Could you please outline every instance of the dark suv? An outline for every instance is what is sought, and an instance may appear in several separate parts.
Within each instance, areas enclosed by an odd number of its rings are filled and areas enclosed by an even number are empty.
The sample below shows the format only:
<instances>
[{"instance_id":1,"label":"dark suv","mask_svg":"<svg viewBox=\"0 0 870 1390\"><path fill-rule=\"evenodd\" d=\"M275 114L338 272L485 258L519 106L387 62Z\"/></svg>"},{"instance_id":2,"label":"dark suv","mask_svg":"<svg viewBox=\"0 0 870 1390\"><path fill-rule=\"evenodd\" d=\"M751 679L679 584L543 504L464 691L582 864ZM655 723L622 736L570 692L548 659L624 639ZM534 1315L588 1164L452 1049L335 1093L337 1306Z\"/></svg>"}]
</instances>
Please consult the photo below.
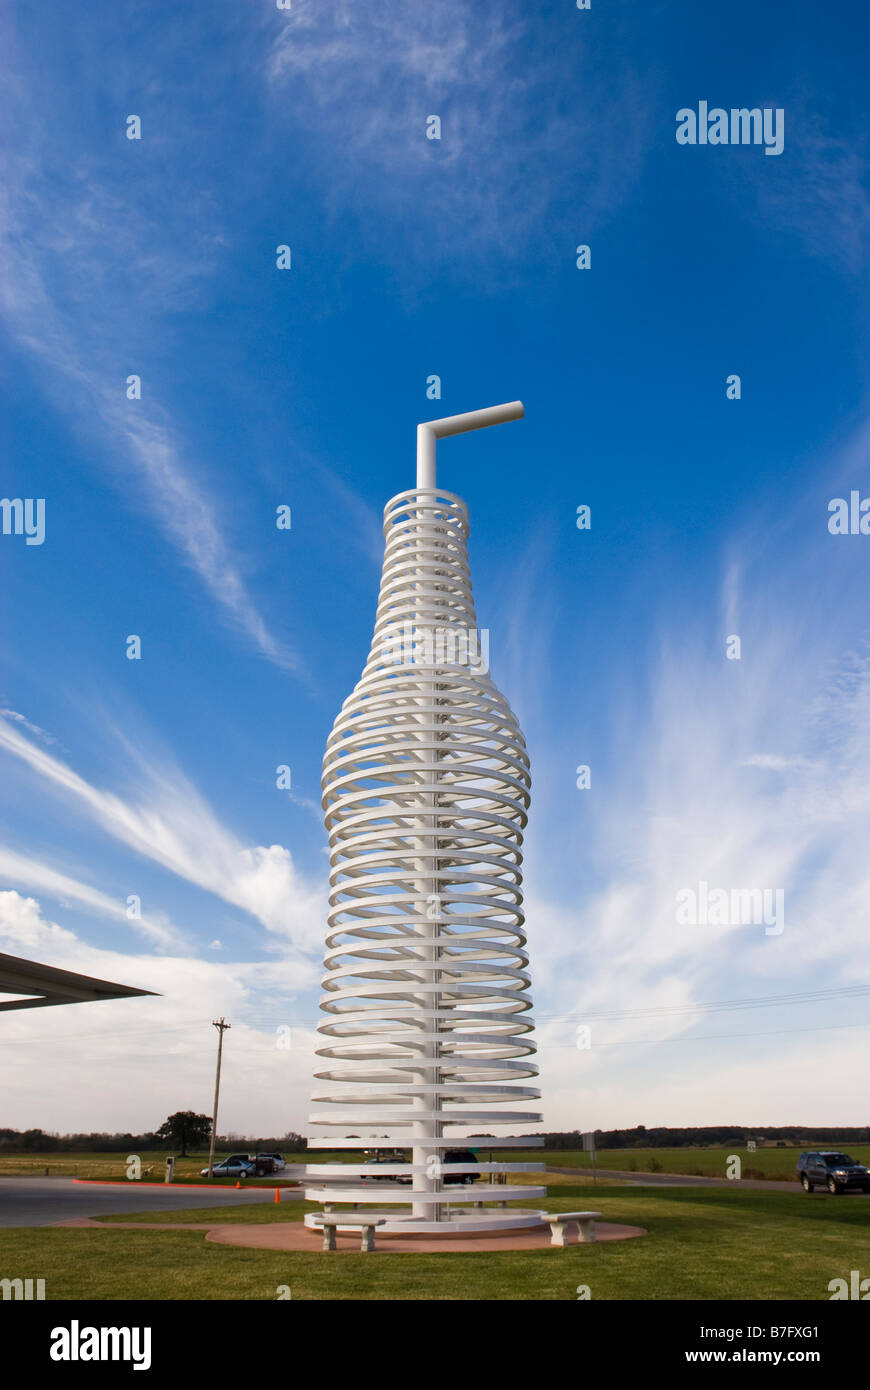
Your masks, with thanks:
<instances>
[{"instance_id":1,"label":"dark suv","mask_svg":"<svg viewBox=\"0 0 870 1390\"><path fill-rule=\"evenodd\" d=\"M465 1149L445 1150L443 1161L445 1165L458 1164L476 1165L478 1161L476 1156L471 1150ZM481 1175L476 1172L460 1173L445 1173L443 1179L444 1184L458 1184L467 1185L479 1180Z\"/></svg>"},{"instance_id":2,"label":"dark suv","mask_svg":"<svg viewBox=\"0 0 870 1390\"><path fill-rule=\"evenodd\" d=\"M251 1157L250 1161L254 1164L256 1176L260 1177L270 1175L278 1168L275 1159L275 1155L268 1153L259 1153Z\"/></svg>"},{"instance_id":3,"label":"dark suv","mask_svg":"<svg viewBox=\"0 0 870 1390\"><path fill-rule=\"evenodd\" d=\"M800 1154L797 1164L798 1176L804 1191L812 1192L815 1186L825 1186L831 1194L838 1194L851 1187L858 1188L870 1193L870 1170L843 1152L837 1151L808 1151Z\"/></svg>"}]
</instances>

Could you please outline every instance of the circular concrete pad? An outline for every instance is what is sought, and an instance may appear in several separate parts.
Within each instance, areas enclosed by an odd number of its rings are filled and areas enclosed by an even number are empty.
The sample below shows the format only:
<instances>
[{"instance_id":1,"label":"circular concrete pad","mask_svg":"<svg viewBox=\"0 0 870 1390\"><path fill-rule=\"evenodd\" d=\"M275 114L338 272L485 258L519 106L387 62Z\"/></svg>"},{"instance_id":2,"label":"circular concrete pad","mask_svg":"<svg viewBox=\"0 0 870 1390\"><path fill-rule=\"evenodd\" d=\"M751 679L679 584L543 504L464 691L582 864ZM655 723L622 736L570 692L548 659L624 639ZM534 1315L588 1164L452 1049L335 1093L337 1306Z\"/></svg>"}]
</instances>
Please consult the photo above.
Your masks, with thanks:
<instances>
[{"instance_id":1,"label":"circular concrete pad","mask_svg":"<svg viewBox=\"0 0 870 1390\"><path fill-rule=\"evenodd\" d=\"M375 1231L375 1253L476 1253L541 1249L556 1250L567 1248L551 1246L549 1225L530 1229L450 1237L385 1235ZM322 1252L322 1233L309 1230L299 1221L261 1225L226 1225L209 1228L206 1237L209 1241L248 1248L301 1252ZM597 1221L595 1239L599 1242L628 1239L648 1234L644 1228ZM360 1238L358 1234L338 1233L336 1253L360 1253Z\"/></svg>"}]
</instances>

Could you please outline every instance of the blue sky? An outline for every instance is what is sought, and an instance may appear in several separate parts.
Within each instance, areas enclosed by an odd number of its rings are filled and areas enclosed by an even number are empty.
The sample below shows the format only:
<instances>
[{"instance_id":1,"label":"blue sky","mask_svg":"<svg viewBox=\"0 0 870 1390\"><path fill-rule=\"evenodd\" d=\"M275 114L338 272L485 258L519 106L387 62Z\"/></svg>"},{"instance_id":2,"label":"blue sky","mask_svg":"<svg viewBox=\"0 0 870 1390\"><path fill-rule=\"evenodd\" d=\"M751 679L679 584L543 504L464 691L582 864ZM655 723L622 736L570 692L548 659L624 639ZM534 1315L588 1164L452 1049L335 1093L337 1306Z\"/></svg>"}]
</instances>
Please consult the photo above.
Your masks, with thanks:
<instances>
[{"instance_id":1,"label":"blue sky","mask_svg":"<svg viewBox=\"0 0 870 1390\"><path fill-rule=\"evenodd\" d=\"M730 5L726 13L685 4L470 4L210 3L10 6L1 22L15 75L0 99L8 169L2 216L4 496L45 497L45 543L2 535L0 949L160 991L160 999L7 1015L6 1124L64 1129L146 1129L177 1108L209 1109L216 1015L230 1017L221 1128L262 1133L305 1128L324 925L326 854L319 814L320 761L328 728L365 661L377 594L383 503L413 482L416 421L521 397L525 422L442 445L438 478L469 502L477 615L490 632L492 672L526 730L534 777L525 884L546 1125L865 1123L858 1058L866 1033L870 707L868 537L828 534L828 500L869 488L867 15L857 4ZM783 108L785 149L677 145L675 112L699 103ZM675 894L698 884L785 890L785 927L677 925ZM292 767L292 793L275 788L280 764ZM426 140L428 115L441 115L441 141ZM741 375L741 400L726 400L728 374ZM294 1047L276 1048L277 1027L291 1024ZM728 635L741 636L741 660L725 659ZM292 269L276 269L276 247L291 246ZM275 527L280 504L292 506L292 530ZM142 377L142 400L125 398L131 373ZM591 246L591 270L576 269L579 243ZM441 401L426 400L429 375L442 378ZM590 790L574 785L579 763L593 770ZM574 524L581 503L592 507L591 531ZM125 658L132 633L142 637L142 660ZM126 139L128 115L141 117L142 139ZM576 1026L590 1023L591 1047L577 1049ZM128 895L141 897L142 920L127 919Z\"/></svg>"}]
</instances>

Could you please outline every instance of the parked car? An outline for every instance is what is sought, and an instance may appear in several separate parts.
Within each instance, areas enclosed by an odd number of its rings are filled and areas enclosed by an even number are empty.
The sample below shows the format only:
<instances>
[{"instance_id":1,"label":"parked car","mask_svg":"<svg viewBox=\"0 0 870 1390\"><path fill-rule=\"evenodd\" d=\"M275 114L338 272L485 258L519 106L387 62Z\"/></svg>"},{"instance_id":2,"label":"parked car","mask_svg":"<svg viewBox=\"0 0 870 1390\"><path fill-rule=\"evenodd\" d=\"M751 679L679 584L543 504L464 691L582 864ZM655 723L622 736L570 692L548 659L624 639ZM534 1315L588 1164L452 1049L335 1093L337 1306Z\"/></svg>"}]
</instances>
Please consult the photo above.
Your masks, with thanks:
<instances>
[{"instance_id":1,"label":"parked car","mask_svg":"<svg viewBox=\"0 0 870 1390\"><path fill-rule=\"evenodd\" d=\"M471 1150L465 1149L445 1150L443 1159L444 1165L455 1164L477 1164L477 1157ZM460 1184L467 1185L479 1180L481 1176L477 1171L470 1173L445 1173L443 1179L444 1184Z\"/></svg>"},{"instance_id":2,"label":"parked car","mask_svg":"<svg viewBox=\"0 0 870 1390\"><path fill-rule=\"evenodd\" d=\"M213 1165L213 1175L220 1177L247 1177L256 1175L256 1166L246 1154L235 1154ZM208 1167L201 1170L201 1176L207 1177L209 1173Z\"/></svg>"},{"instance_id":3,"label":"parked car","mask_svg":"<svg viewBox=\"0 0 870 1390\"><path fill-rule=\"evenodd\" d=\"M261 1177L270 1175L274 1170L274 1163L270 1155L261 1154L251 1155L251 1161L254 1166L256 1176Z\"/></svg>"},{"instance_id":4,"label":"parked car","mask_svg":"<svg viewBox=\"0 0 870 1390\"><path fill-rule=\"evenodd\" d=\"M407 1155L401 1151L376 1151L373 1155L365 1160L365 1166L375 1168L379 1165L395 1164L408 1162ZM443 1165L455 1164L476 1165L478 1161L476 1155L469 1149L454 1149L443 1152ZM479 1180L481 1175L477 1172L449 1173L445 1172L442 1177L443 1185L454 1184L467 1185ZM365 1181L380 1181L404 1184L412 1184L412 1176L398 1176L373 1172L370 1176L366 1175Z\"/></svg>"},{"instance_id":5,"label":"parked car","mask_svg":"<svg viewBox=\"0 0 870 1390\"><path fill-rule=\"evenodd\" d=\"M807 1151L800 1154L797 1164L799 1179L804 1191L812 1192L815 1186L824 1186L832 1194L838 1194L852 1187L870 1193L870 1169L841 1151Z\"/></svg>"},{"instance_id":6,"label":"parked car","mask_svg":"<svg viewBox=\"0 0 870 1390\"><path fill-rule=\"evenodd\" d=\"M273 1171L279 1171L285 1168L286 1164L282 1154L275 1152L270 1152L257 1156L272 1159Z\"/></svg>"},{"instance_id":7,"label":"parked car","mask_svg":"<svg viewBox=\"0 0 870 1390\"><path fill-rule=\"evenodd\" d=\"M387 1164L394 1165L407 1162L407 1155L401 1151L375 1151L373 1155L365 1159L364 1166L368 1168ZM363 1181L380 1181L407 1185L412 1183L412 1177L405 1175L379 1174L375 1172L365 1175Z\"/></svg>"}]
</instances>

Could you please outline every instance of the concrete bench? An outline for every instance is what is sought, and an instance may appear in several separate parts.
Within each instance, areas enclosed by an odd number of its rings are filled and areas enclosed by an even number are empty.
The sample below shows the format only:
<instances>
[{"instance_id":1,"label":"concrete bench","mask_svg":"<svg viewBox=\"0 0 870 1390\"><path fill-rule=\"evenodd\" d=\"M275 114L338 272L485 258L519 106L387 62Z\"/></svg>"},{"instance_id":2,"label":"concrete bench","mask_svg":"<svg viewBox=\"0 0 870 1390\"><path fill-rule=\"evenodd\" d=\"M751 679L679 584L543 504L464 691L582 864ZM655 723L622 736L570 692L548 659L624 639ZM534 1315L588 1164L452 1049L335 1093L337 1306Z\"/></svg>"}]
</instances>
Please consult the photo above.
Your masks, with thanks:
<instances>
[{"instance_id":1,"label":"concrete bench","mask_svg":"<svg viewBox=\"0 0 870 1390\"><path fill-rule=\"evenodd\" d=\"M568 1243L566 1237L570 1227L576 1227L580 1243L591 1243L595 1241L595 1221L601 1217L601 1212L565 1212L545 1215L545 1220L549 1223L551 1231L551 1246L564 1246Z\"/></svg>"},{"instance_id":2,"label":"concrete bench","mask_svg":"<svg viewBox=\"0 0 870 1390\"><path fill-rule=\"evenodd\" d=\"M331 1212L323 1214L319 1219L323 1232L323 1250L336 1251L336 1226L348 1226L359 1227L361 1234L361 1252L369 1252L375 1249L374 1233L375 1228L384 1224L386 1219L350 1213L337 1213Z\"/></svg>"}]
</instances>

